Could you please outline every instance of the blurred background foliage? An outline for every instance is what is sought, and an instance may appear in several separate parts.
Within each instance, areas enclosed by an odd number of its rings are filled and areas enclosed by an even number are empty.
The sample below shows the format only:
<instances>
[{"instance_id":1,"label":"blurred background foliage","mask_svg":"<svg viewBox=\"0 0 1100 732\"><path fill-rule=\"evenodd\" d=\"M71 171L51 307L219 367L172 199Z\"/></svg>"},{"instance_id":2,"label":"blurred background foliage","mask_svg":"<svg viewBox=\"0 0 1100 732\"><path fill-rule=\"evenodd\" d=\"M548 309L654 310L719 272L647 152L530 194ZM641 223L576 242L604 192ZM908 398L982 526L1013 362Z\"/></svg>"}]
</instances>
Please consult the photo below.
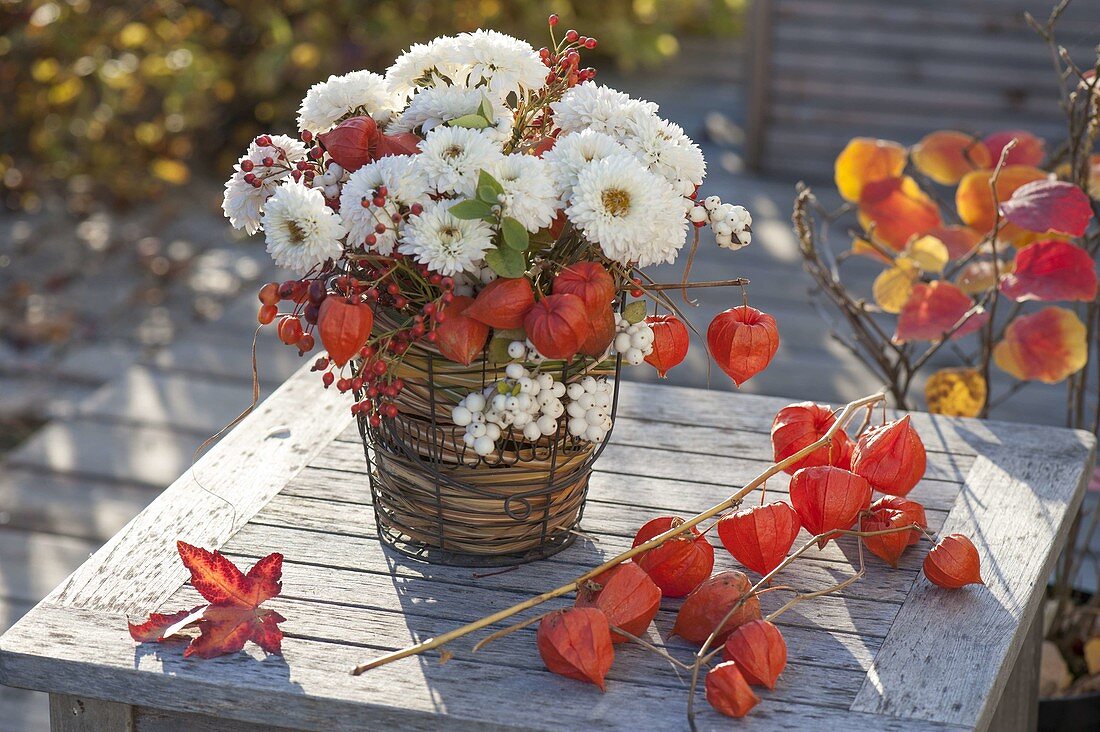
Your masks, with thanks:
<instances>
[{"instance_id":1,"label":"blurred background foliage","mask_svg":"<svg viewBox=\"0 0 1100 732\"><path fill-rule=\"evenodd\" d=\"M627 70L674 61L685 35L734 35L740 32L746 0L576 0L545 2L534 0L247 0L220 2L214 0L0 0L0 112L3 116L0 176L5 207L36 211L45 192L59 189L75 195L109 196L122 205L157 196L165 188L214 171L220 177L253 136L263 131L293 132L296 107L309 85L330 75L360 68L383 70L403 48L439 35L488 26L527 39L537 48L547 41L547 13L558 12L564 27L599 38L598 57L587 62Z\"/></svg>"}]
</instances>

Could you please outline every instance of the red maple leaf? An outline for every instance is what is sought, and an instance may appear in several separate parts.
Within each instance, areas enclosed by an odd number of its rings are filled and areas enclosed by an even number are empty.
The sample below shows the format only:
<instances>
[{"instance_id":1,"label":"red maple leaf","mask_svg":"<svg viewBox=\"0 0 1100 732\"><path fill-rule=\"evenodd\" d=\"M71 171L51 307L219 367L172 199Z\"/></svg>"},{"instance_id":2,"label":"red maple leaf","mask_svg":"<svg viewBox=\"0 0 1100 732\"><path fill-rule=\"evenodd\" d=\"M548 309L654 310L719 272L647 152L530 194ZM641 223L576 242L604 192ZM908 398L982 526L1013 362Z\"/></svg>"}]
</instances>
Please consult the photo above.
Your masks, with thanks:
<instances>
[{"instance_id":1,"label":"red maple leaf","mask_svg":"<svg viewBox=\"0 0 1100 732\"><path fill-rule=\"evenodd\" d=\"M198 628L201 634L193 639L183 655L210 658L240 651L248 640L255 642L267 653L280 654L283 634L277 625L286 619L275 611L259 607L263 602L279 595L281 587L282 554L273 553L261 559L245 574L225 556L179 541L177 546L181 559L191 574L191 584L210 604L169 614L153 613L141 624L129 623L130 635L138 642L164 641L186 628Z\"/></svg>"}]
</instances>

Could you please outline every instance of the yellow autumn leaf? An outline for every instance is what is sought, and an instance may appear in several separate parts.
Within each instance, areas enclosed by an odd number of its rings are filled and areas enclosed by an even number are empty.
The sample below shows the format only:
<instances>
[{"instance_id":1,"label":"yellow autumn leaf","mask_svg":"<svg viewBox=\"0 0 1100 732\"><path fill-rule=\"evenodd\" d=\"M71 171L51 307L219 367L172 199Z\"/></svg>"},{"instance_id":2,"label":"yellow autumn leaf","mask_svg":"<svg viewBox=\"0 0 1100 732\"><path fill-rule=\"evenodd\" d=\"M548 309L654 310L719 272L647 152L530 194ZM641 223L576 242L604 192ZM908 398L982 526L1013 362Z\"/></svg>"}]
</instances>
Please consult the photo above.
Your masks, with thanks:
<instances>
[{"instance_id":1,"label":"yellow autumn leaf","mask_svg":"<svg viewBox=\"0 0 1100 732\"><path fill-rule=\"evenodd\" d=\"M928 410L932 413L949 416L970 417L978 416L985 402L987 395L987 385L979 370L967 368L949 368L938 371L930 376L925 386L925 397Z\"/></svg>"},{"instance_id":2,"label":"yellow autumn leaf","mask_svg":"<svg viewBox=\"0 0 1100 732\"><path fill-rule=\"evenodd\" d=\"M945 244L935 236L925 235L910 241L905 252L906 256L913 260L924 272L941 273L951 257Z\"/></svg>"},{"instance_id":3,"label":"yellow autumn leaf","mask_svg":"<svg viewBox=\"0 0 1100 732\"><path fill-rule=\"evenodd\" d=\"M894 314L899 313L909 298L914 284L919 275L919 269L914 262L904 257L899 257L893 266L880 273L876 278L872 287L872 293L876 302L883 311Z\"/></svg>"},{"instance_id":4,"label":"yellow autumn leaf","mask_svg":"<svg viewBox=\"0 0 1100 732\"><path fill-rule=\"evenodd\" d=\"M182 185L188 181L190 175L188 166L179 161L165 158L158 158L151 163L150 170L154 176L171 184L178 185Z\"/></svg>"}]
</instances>

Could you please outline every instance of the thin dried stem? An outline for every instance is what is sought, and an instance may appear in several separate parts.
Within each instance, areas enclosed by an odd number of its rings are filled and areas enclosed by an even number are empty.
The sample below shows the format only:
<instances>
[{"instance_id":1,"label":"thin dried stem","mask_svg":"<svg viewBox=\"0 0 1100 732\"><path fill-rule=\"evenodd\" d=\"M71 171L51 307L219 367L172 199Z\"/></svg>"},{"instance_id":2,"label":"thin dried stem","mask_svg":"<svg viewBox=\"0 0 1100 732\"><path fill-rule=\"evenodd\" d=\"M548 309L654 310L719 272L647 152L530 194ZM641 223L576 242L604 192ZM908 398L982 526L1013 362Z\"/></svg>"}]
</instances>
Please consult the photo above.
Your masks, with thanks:
<instances>
[{"instance_id":1,"label":"thin dried stem","mask_svg":"<svg viewBox=\"0 0 1100 732\"><path fill-rule=\"evenodd\" d=\"M666 649L662 648L628 632L620 627L612 625L610 630L625 637L632 642L642 646L655 653L685 671L691 670L692 666L672 656Z\"/></svg>"},{"instance_id":2,"label":"thin dried stem","mask_svg":"<svg viewBox=\"0 0 1100 732\"><path fill-rule=\"evenodd\" d=\"M551 613L547 612L508 626L489 635L482 639L473 646L472 651L476 653L491 642L527 627L539 621Z\"/></svg>"},{"instance_id":3,"label":"thin dried stem","mask_svg":"<svg viewBox=\"0 0 1100 732\"><path fill-rule=\"evenodd\" d=\"M980 371L984 384L989 384L993 331L998 299L998 284L1000 280L1000 264L997 241L1002 222L997 184L1010 152L1019 142L1014 137L1002 149L998 162L989 180L989 185L993 203L994 221L991 237L993 276L993 286L990 290L988 319L985 326ZM983 418L988 416L989 402L989 390L987 387L986 396L980 414Z\"/></svg>"},{"instance_id":4,"label":"thin dried stem","mask_svg":"<svg viewBox=\"0 0 1100 732\"><path fill-rule=\"evenodd\" d=\"M719 287L742 286L749 284L750 280L746 278L736 278L727 280L679 283L658 283L645 285L644 289L650 291L659 291L675 289L690 289Z\"/></svg>"}]
</instances>

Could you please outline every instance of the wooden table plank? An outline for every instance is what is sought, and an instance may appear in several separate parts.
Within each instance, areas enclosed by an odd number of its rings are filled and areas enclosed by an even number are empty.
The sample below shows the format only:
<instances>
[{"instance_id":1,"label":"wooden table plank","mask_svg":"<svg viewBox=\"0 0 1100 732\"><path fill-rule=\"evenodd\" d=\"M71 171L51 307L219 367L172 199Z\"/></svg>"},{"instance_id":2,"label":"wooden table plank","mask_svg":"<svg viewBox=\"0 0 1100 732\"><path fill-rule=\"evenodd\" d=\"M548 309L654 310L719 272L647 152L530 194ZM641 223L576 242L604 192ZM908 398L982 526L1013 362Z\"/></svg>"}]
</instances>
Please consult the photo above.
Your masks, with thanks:
<instances>
[{"instance_id":1,"label":"wooden table plank","mask_svg":"<svg viewBox=\"0 0 1100 732\"><path fill-rule=\"evenodd\" d=\"M284 656L264 658L255 648L230 656L204 661L182 658L178 647L133 647L120 614L47 605L36 609L34 627L24 623L4 638L0 658L0 682L16 683L57 693L86 694L123 702L307 730L354 730L393 727L404 730L437 730L444 722L449 730L524 729L651 729L656 721L679 717L685 698L681 690L622 681L609 684L606 695L547 672L453 660L441 665L433 658L411 659L354 678L346 672L363 653L363 648L294 638L284 640ZM952 729L949 725L879 716L774 699L737 724L738 728L751 732L783 730L799 723L807 728L911 732ZM700 730L729 730L730 720L704 707L698 718ZM548 703L563 699L577 700L573 703Z\"/></svg>"},{"instance_id":2,"label":"wooden table plank","mask_svg":"<svg viewBox=\"0 0 1100 732\"><path fill-rule=\"evenodd\" d=\"M59 605L138 614L158 605L188 577L179 561L175 546L177 539L216 549L270 499L297 472L351 420L346 399L331 390L319 389L305 366L168 488L162 494L48 596L48 602Z\"/></svg>"},{"instance_id":3,"label":"wooden table plank","mask_svg":"<svg viewBox=\"0 0 1100 732\"><path fill-rule=\"evenodd\" d=\"M951 723L973 724L980 729L989 723L1042 597L1045 583L1081 501L1094 462L1095 438L1083 432L1049 431L1044 441L1056 455L1076 454L1076 460L1058 459L1007 448L992 450L978 457L942 531L963 533L972 539L980 552L986 586L944 593L922 577L917 580L851 709Z\"/></svg>"}]
</instances>

